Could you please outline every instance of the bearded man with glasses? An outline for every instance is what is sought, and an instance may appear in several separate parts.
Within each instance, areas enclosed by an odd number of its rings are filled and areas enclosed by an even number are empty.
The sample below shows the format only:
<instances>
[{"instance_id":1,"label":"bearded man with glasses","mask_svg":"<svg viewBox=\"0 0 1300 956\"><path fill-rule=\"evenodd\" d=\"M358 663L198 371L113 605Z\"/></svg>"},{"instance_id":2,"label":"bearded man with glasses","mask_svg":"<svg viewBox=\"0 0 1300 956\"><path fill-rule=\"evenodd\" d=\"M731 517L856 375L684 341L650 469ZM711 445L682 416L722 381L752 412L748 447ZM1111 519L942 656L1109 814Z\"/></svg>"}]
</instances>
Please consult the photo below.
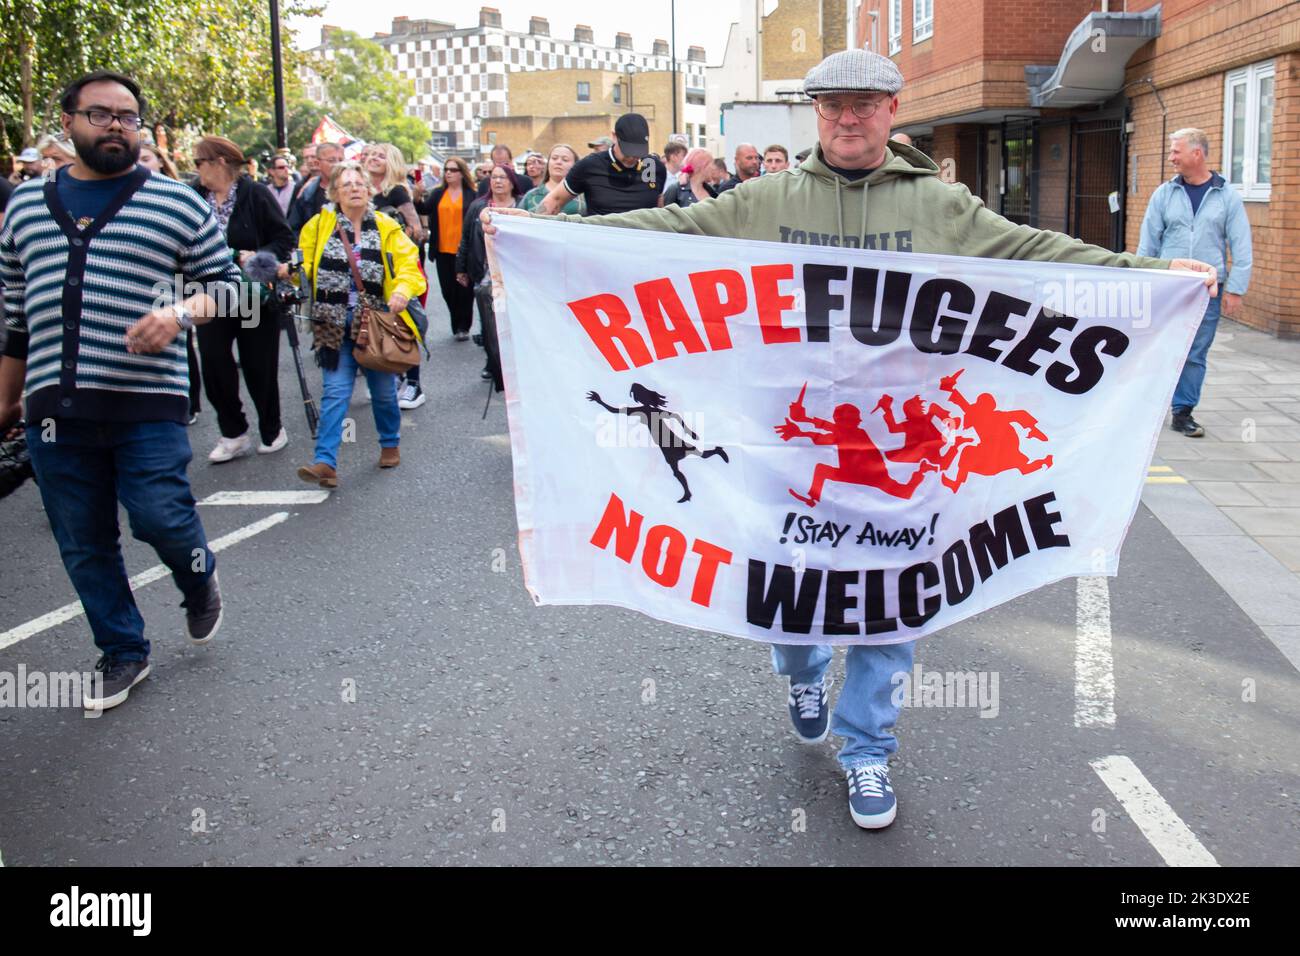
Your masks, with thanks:
<instances>
[{"instance_id":1,"label":"bearded man with glasses","mask_svg":"<svg viewBox=\"0 0 1300 956\"><path fill-rule=\"evenodd\" d=\"M214 558L196 509L186 470L192 455L186 432L190 404L184 332L219 316L231 322L239 274L211 209L191 187L137 165L145 104L139 86L127 76L99 70L73 81L61 96L63 130L75 147L76 159L48 179L29 182L15 190L0 237L0 274L8 336L0 362L0 437L19 421L25 392L28 446L47 517L101 655L95 669L101 679L84 689L84 706L92 712L118 706L150 672L150 644L128 580L119 543L118 504L127 511L133 536L154 548L184 598L186 634L194 644L207 644L216 634L223 612Z\"/></svg>"}]
</instances>

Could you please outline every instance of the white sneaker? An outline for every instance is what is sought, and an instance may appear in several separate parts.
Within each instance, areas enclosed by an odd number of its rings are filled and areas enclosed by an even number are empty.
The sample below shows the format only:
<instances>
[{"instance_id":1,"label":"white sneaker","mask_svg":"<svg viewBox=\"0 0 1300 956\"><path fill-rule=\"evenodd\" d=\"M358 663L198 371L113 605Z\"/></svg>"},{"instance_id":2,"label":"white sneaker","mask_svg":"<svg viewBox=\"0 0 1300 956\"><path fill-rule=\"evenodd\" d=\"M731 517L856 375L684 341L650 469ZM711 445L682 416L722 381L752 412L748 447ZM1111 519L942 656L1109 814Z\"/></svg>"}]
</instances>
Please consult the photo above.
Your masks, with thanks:
<instances>
[{"instance_id":1,"label":"white sneaker","mask_svg":"<svg viewBox=\"0 0 1300 956\"><path fill-rule=\"evenodd\" d=\"M282 427L278 434L271 444L267 445L259 441L257 452L261 454L268 454L276 452L282 449L287 445L288 439L286 430Z\"/></svg>"},{"instance_id":2,"label":"white sneaker","mask_svg":"<svg viewBox=\"0 0 1300 956\"><path fill-rule=\"evenodd\" d=\"M211 462L218 463L227 462L238 456L246 454L252 450L253 446L251 438L247 432L235 438L221 437L216 446L210 453L208 457Z\"/></svg>"},{"instance_id":3,"label":"white sneaker","mask_svg":"<svg viewBox=\"0 0 1300 956\"><path fill-rule=\"evenodd\" d=\"M426 397L417 383L407 382L402 387L399 393L398 403L399 408L407 410L417 408L425 403Z\"/></svg>"}]
</instances>

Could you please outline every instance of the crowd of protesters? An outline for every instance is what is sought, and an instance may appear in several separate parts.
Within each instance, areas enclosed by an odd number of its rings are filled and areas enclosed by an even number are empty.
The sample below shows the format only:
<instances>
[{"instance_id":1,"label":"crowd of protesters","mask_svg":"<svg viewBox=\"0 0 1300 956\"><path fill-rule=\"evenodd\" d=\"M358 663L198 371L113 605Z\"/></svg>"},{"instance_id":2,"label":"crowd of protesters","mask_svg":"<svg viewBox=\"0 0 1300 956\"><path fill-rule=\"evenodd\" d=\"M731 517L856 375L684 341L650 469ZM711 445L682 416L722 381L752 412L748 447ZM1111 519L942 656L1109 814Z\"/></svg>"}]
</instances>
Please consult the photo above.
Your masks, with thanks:
<instances>
[{"instance_id":1,"label":"crowd of protesters","mask_svg":"<svg viewBox=\"0 0 1300 956\"><path fill-rule=\"evenodd\" d=\"M315 446L297 476L322 488L338 487L345 417L359 376L368 387L382 470L400 466L401 411L423 405L417 365L400 374L375 358L378 340L425 345L431 332L422 305L432 264L457 344L469 340L475 305L490 389L504 390L485 240L495 228L484 213L545 214L626 227L774 241L773 218L756 214L788 202L796 187L811 214L858 194L865 223L869 195L908 223L921 223L940 205L973 223L959 242L946 232L919 252L1199 270L1226 284L1196 341L1174 400L1174 429L1193 438L1204 432L1192 418L1219 312L1235 313L1250 276L1250 238L1240 200L1207 165L1208 139L1199 129L1178 130L1171 139L1171 164L1179 175L1162 185L1147 210L1139 252L1153 258L1116 254L1044 230L1010 243L1011 224L937 177L938 167L920 151L889 136L903 79L892 61L864 50L835 54L809 72L805 85L818 117L818 145L791 158L785 145L739 144L731 160L674 142L653 153L646 118L628 112L581 157L566 143L520 157L500 143L474 170L459 157L416 174L390 144L367 144L352 161L338 143L315 143L298 169L287 150L269 157L266 182L237 144L218 135L203 136L188 153L193 178L178 180L176 156L142 140L148 104L131 78L100 70L72 82L61 97L62 132L19 154L0 243L7 338L0 364L0 433L12 434L26 397L27 439L46 514L100 650L101 686L87 691L87 709L116 707L149 672L150 646L123 567L116 504L125 506L134 536L154 547L183 595L188 637L199 645L213 639L223 617L216 567L189 485L190 444L185 429L198 414L200 378L221 435L208 460L226 463L255 451L273 455L291 443L278 388L279 342L285 318L272 279L292 280L297 250L310 295L307 308L321 400ZM866 829L889 826L897 808L887 769L899 707L889 704L888 676L912 666L913 643L850 647L833 730L848 741L840 754L853 820ZM772 645L773 668L790 681L787 705L796 734L807 744L823 741L832 728L826 673L831 647ZM154 289L182 279L205 291L160 302ZM147 233L150 251L125 264L122 252ZM240 397L241 378L256 413L257 442ZM37 422L58 421L58 440L43 442ZM1192 219L1205 228L1189 243ZM82 328L94 348L81 348Z\"/></svg>"}]
</instances>

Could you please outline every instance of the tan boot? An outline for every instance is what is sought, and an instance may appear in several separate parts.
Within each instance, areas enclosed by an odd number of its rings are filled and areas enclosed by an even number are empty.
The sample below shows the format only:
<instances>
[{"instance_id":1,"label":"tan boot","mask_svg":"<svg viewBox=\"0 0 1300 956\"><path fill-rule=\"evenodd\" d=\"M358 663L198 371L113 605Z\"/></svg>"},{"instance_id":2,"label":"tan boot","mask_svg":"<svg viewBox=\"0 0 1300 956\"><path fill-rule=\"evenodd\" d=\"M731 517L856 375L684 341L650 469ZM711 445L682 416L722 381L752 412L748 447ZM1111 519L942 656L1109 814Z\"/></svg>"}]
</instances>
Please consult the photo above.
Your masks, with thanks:
<instances>
[{"instance_id":1,"label":"tan boot","mask_svg":"<svg viewBox=\"0 0 1300 956\"><path fill-rule=\"evenodd\" d=\"M381 451L379 462L379 468L390 468L397 467L400 463L400 455L399 448L395 447L383 447Z\"/></svg>"},{"instance_id":2,"label":"tan boot","mask_svg":"<svg viewBox=\"0 0 1300 956\"><path fill-rule=\"evenodd\" d=\"M318 462L310 466L303 466L298 469L298 476L305 481L318 485L323 488L338 488L338 479L336 470L327 464Z\"/></svg>"}]
</instances>

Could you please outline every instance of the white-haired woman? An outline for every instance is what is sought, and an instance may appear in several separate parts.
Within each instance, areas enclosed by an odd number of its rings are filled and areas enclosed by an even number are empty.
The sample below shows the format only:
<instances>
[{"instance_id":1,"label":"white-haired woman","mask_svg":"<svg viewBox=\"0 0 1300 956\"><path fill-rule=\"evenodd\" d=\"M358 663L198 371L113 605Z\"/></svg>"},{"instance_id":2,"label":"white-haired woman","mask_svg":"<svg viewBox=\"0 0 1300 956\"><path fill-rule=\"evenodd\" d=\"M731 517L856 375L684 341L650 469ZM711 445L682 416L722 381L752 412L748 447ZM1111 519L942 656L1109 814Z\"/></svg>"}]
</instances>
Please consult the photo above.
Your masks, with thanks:
<instances>
[{"instance_id":1,"label":"white-haired woman","mask_svg":"<svg viewBox=\"0 0 1300 956\"><path fill-rule=\"evenodd\" d=\"M401 317L414 332L416 327L405 310L409 301L425 291L426 283L418 262L418 250L397 221L375 210L371 202L372 187L369 177L356 162L343 162L332 167L327 195L333 206L327 206L304 225L299 238L306 273L312 284L312 348L322 372L323 390L317 440L312 464L297 469L301 479L328 488L338 487L337 458L358 367L353 351L354 316L365 301L374 302ZM391 468L399 465L400 416L394 375L363 368L372 395L372 406L380 447L379 468ZM363 288L357 288L349 255L360 276Z\"/></svg>"},{"instance_id":2,"label":"white-haired woman","mask_svg":"<svg viewBox=\"0 0 1300 956\"><path fill-rule=\"evenodd\" d=\"M42 137L38 144L37 148L46 165L46 170L56 170L73 162L76 157L75 146L68 140L59 138L52 135L47 135Z\"/></svg>"}]
</instances>

